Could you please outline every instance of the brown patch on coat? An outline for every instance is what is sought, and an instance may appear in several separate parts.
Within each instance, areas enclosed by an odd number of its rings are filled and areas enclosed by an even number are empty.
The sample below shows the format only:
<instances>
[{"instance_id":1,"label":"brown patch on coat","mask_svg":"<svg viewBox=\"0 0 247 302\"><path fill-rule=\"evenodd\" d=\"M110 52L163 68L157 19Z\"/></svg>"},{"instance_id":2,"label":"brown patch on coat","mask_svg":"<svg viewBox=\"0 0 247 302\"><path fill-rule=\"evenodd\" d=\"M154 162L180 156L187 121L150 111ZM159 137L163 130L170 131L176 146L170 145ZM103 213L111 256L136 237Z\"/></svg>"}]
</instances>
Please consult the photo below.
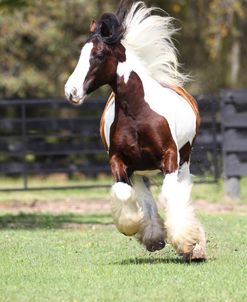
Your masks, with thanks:
<instances>
[{"instance_id":1,"label":"brown patch on coat","mask_svg":"<svg viewBox=\"0 0 247 302\"><path fill-rule=\"evenodd\" d=\"M196 116L196 134L198 133L200 124L200 115L197 102L192 95L189 94L184 88L176 86L169 87L183 97L189 104L194 112ZM112 103L115 96L114 92L112 92L105 106L103 113L101 117L100 126L100 131L101 139L106 150L108 150L108 145L107 147L104 131L105 120L105 115L109 107ZM189 157L188 154L190 154L191 150L191 146L189 142L180 149L180 156L183 158L181 162L188 161Z\"/></svg>"},{"instance_id":2,"label":"brown patch on coat","mask_svg":"<svg viewBox=\"0 0 247 302\"><path fill-rule=\"evenodd\" d=\"M144 98L144 91L141 79L133 70L130 74L128 83L126 84L123 77L118 77L112 88L115 93L115 118L111 127L109 153L112 170L113 175L117 181L121 181L128 182L128 178L135 170L150 170L159 169L165 173L169 173L174 172L177 168L177 148L170 131L169 125L166 119L151 109L149 105ZM109 99L108 104L111 103Z\"/></svg>"},{"instance_id":3,"label":"brown patch on coat","mask_svg":"<svg viewBox=\"0 0 247 302\"><path fill-rule=\"evenodd\" d=\"M192 146L191 145L188 141L179 151L180 157L180 166L182 166L185 162L189 162L191 153Z\"/></svg>"}]
</instances>

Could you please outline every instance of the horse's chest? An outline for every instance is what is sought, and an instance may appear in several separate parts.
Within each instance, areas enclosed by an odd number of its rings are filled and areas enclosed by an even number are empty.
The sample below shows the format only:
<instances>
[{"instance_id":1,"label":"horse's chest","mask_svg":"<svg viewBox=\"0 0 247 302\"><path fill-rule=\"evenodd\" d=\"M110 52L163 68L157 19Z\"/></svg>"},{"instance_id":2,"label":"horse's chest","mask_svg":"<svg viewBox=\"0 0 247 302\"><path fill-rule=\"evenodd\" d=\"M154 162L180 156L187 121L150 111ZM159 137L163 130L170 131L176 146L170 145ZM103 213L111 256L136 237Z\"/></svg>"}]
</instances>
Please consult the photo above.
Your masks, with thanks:
<instances>
[{"instance_id":1,"label":"horse's chest","mask_svg":"<svg viewBox=\"0 0 247 302\"><path fill-rule=\"evenodd\" d=\"M110 142L110 156L113 154L117 154L126 164L134 169L142 170L149 169L154 169L158 168L167 141L172 140L166 120L162 117L150 111L147 115L143 115L140 119L138 116L128 115L121 113L116 117L111 127Z\"/></svg>"}]
</instances>

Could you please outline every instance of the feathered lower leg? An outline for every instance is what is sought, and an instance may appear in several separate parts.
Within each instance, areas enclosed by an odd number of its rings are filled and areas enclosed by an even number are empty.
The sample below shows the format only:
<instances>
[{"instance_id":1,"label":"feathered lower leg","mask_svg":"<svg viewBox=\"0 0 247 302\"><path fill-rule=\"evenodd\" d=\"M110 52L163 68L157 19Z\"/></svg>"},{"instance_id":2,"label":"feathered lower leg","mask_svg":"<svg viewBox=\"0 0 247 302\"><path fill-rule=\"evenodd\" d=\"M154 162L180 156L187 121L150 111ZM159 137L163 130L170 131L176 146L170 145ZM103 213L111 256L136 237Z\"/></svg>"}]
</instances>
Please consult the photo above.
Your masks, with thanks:
<instances>
[{"instance_id":1,"label":"feathered lower leg","mask_svg":"<svg viewBox=\"0 0 247 302\"><path fill-rule=\"evenodd\" d=\"M161 195L165 203L167 215L166 225L168 241L173 245L177 252L183 256L186 260L201 259L206 259L206 242L204 229L195 216L194 210L191 204L191 191L192 185L189 172L189 163L184 163L179 172L177 171L166 175L163 183Z\"/></svg>"},{"instance_id":2,"label":"feathered lower leg","mask_svg":"<svg viewBox=\"0 0 247 302\"><path fill-rule=\"evenodd\" d=\"M160 216L159 216L157 207L155 201L154 201L151 193L146 186L141 176L136 175L131 179L133 179L134 187L139 205L142 209L143 213L143 218L140 224L139 230L136 235L136 237L142 244L146 246L147 250L153 252L157 250L160 250L165 247L165 233L164 222Z\"/></svg>"},{"instance_id":3,"label":"feathered lower leg","mask_svg":"<svg viewBox=\"0 0 247 302\"><path fill-rule=\"evenodd\" d=\"M127 173L127 169L122 160L115 155L112 156L110 161L113 175L116 181L116 183L112 186L112 190L111 194L112 198L111 207L113 219L116 226L119 231L124 234L130 236L134 235L138 232L140 224L142 220L143 216L143 212L137 200L137 197L132 187Z\"/></svg>"}]
</instances>

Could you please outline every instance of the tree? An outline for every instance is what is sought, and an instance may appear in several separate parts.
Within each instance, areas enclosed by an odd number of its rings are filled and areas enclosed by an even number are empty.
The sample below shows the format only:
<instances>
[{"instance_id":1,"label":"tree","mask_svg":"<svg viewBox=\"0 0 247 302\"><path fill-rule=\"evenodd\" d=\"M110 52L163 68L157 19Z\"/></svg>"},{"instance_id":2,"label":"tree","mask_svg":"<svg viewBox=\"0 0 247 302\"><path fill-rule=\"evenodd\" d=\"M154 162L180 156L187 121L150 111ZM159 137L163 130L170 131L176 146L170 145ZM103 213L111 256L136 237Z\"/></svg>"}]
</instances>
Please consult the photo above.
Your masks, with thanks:
<instances>
[{"instance_id":1,"label":"tree","mask_svg":"<svg viewBox=\"0 0 247 302\"><path fill-rule=\"evenodd\" d=\"M81 47L87 36L88 28L92 18L98 18L101 13L107 11L115 11L119 1L87 0L0 0L0 97L34 97L63 96L64 84L67 78L76 65ZM190 85L190 90L194 93L210 91L226 86L235 87L247 86L247 76L244 71L247 67L247 63L244 59L247 46L245 42L247 37L247 5L245 0L202 0L198 1L190 0L147 0L148 4L160 6L177 19L177 26L182 28L175 41L180 53L180 62L184 63L185 70L192 71L193 81Z\"/></svg>"}]
</instances>

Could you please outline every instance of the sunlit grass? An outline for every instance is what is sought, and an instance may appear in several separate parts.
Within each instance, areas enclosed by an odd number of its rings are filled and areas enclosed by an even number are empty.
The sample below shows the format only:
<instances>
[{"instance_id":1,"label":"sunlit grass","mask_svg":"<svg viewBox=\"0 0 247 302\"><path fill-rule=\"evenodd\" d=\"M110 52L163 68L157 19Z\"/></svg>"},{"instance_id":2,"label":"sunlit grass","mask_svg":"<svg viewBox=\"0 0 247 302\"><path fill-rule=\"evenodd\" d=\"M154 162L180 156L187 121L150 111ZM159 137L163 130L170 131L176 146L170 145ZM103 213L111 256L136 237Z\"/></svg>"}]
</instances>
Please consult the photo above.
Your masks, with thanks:
<instances>
[{"instance_id":1,"label":"sunlit grass","mask_svg":"<svg viewBox=\"0 0 247 302\"><path fill-rule=\"evenodd\" d=\"M0 281L0 301L8 302L45 301L115 301L171 301L175 302L194 301L208 301L213 302L224 301L247 302L246 281L247 269L246 236L247 230L246 217L234 215L203 215L201 219L206 228L208 239L208 261L204 263L185 264L170 246L159 252L150 254L134 240L119 234L110 223L112 219L107 215L61 215L37 214L29 215L22 214L16 215L0 216Z\"/></svg>"},{"instance_id":2,"label":"sunlit grass","mask_svg":"<svg viewBox=\"0 0 247 302\"><path fill-rule=\"evenodd\" d=\"M54 200L61 200L69 198L84 199L104 199L108 197L109 191L110 185L112 184L112 177L101 177L93 179L80 178L74 179L70 179L65 176L58 175L51 177L33 177L28 180L28 188L44 188L74 186L88 186L93 185L97 188L89 188L63 189L28 191L22 191L18 192L12 191L4 192L0 192L0 202L18 201L28 203L32 202L36 200L47 202ZM23 188L23 180L19 178L9 178L0 178L0 188ZM98 185L101 186L109 186L109 187L97 187Z\"/></svg>"},{"instance_id":3,"label":"sunlit grass","mask_svg":"<svg viewBox=\"0 0 247 302\"><path fill-rule=\"evenodd\" d=\"M16 192L12 191L8 192L0 192L0 202L19 201L28 203L37 200L41 201L60 200L68 198L85 199L108 199L109 195L110 187L113 182L112 178L104 176L93 179L82 178L70 179L64 176L57 175L52 177L34 177L30 178L28 183L30 188L45 187L72 186L95 185L95 188L83 188L60 190L50 190L32 191ZM225 196L224 189L224 183L222 179L217 183L195 183L193 186L192 195L193 199L203 199L213 203L224 202L228 202L228 200ZM19 188L23 187L23 181L19 178L2 178L0 180L0 188ZM240 202L247 203L247 177L243 177L241 180L241 198ZM158 198L160 191L160 186L162 179L156 176L152 182L153 186L151 187L155 197ZM101 186L105 185L109 187L103 188L97 187L97 185Z\"/></svg>"},{"instance_id":4,"label":"sunlit grass","mask_svg":"<svg viewBox=\"0 0 247 302\"><path fill-rule=\"evenodd\" d=\"M196 199L204 199L210 202L215 202L213 203L222 202L226 203L231 201L228 199L226 195L225 197L224 186L224 182L221 178L218 183L206 184L207 183L198 184L194 184L193 189L193 198ZM238 201L235 200L234 202L246 203L247 205L247 177L242 177L240 181L240 191L241 199Z\"/></svg>"}]
</instances>

